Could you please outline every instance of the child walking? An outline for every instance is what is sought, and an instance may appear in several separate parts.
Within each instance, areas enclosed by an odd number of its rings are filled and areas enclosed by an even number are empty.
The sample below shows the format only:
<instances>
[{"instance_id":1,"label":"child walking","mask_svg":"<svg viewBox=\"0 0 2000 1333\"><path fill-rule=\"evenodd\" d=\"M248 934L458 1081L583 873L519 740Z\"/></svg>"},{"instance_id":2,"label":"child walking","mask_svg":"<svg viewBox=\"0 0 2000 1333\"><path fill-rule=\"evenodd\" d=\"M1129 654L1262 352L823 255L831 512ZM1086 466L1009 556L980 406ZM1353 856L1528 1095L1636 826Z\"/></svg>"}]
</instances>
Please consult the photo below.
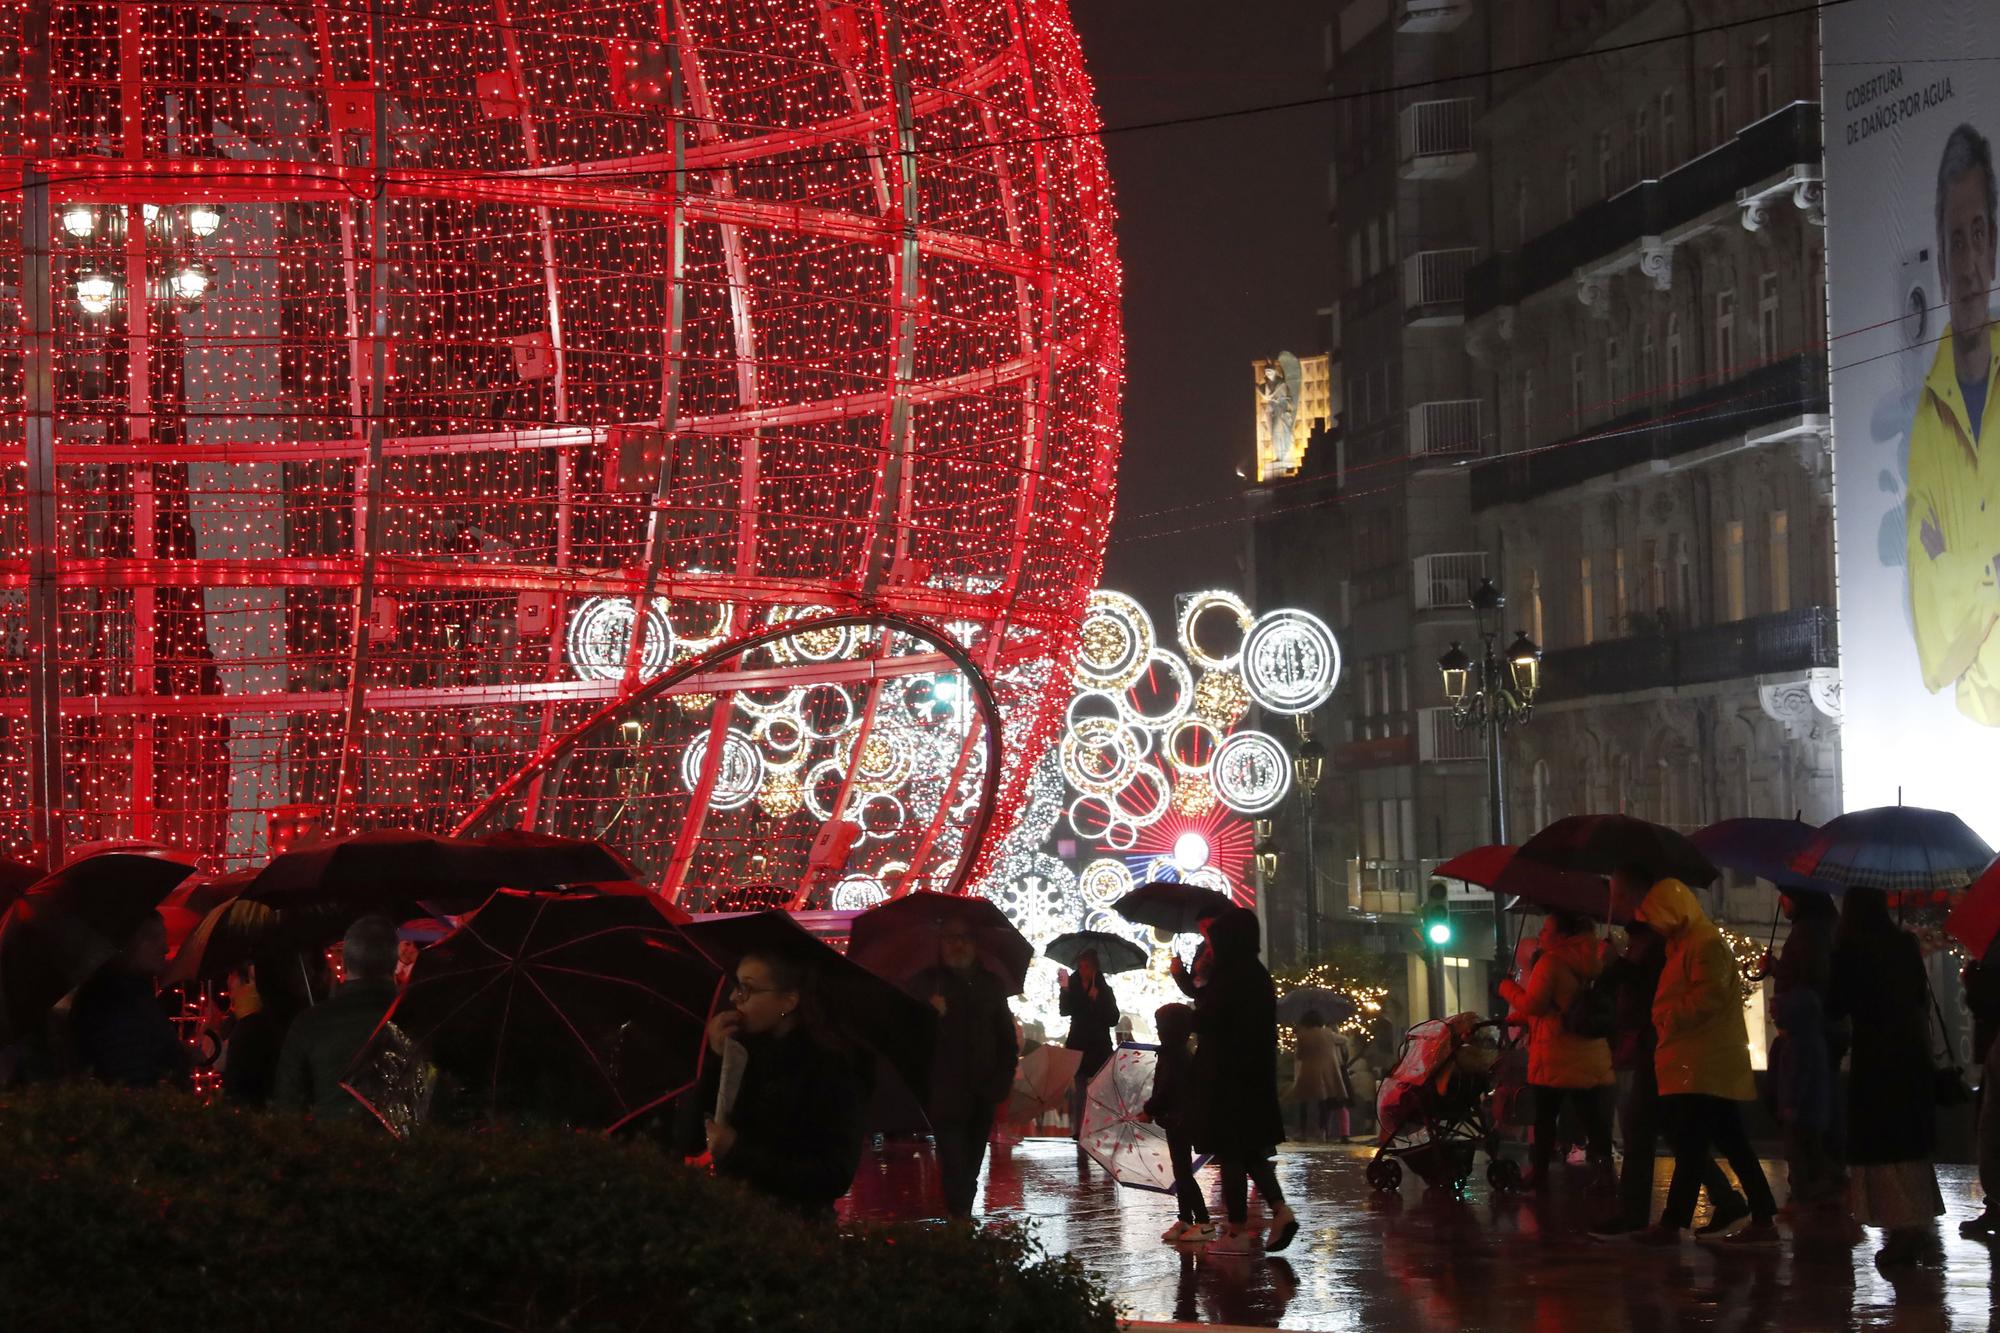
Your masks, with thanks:
<instances>
[{"instance_id":1,"label":"child walking","mask_svg":"<svg viewBox=\"0 0 2000 1333\"><path fill-rule=\"evenodd\" d=\"M1189 1086L1192 1073L1192 1054L1188 1046L1194 1030L1194 1010L1186 1004L1170 1003L1155 1010L1159 1046L1152 1095L1143 1107L1147 1115L1166 1132L1180 1218L1161 1235L1164 1243L1207 1242L1216 1235L1192 1161L1192 1150L1187 1125Z\"/></svg>"}]
</instances>

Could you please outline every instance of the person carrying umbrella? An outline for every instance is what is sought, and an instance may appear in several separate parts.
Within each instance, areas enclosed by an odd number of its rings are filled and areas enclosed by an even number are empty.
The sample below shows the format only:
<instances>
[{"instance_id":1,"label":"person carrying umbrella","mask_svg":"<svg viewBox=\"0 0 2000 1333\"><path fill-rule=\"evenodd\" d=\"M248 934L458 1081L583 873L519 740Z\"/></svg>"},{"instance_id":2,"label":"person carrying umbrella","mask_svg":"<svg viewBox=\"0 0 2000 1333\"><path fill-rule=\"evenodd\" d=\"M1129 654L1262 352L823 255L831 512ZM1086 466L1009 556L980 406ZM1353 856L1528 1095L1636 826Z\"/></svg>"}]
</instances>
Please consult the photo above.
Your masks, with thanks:
<instances>
[{"instance_id":1,"label":"person carrying umbrella","mask_svg":"<svg viewBox=\"0 0 2000 1333\"><path fill-rule=\"evenodd\" d=\"M1610 1090L1615 1083L1609 1044L1601 1032L1572 1032L1569 1022L1572 1004L1604 971L1596 938L1588 918L1557 910L1543 920L1540 951L1525 986L1507 977L1498 984L1501 996L1513 1007L1509 1018L1526 1022L1530 1030L1528 1083L1533 1091L1535 1122L1529 1182L1534 1189L1547 1189L1549 1168L1557 1144L1559 1115L1567 1102L1585 1131L1594 1183L1610 1183L1612 1165Z\"/></svg>"},{"instance_id":2,"label":"person carrying umbrella","mask_svg":"<svg viewBox=\"0 0 2000 1333\"><path fill-rule=\"evenodd\" d=\"M1614 911L1637 904L1630 914L1665 941L1664 965L1651 1008L1657 1040L1654 1058L1661 1108L1675 1152L1675 1166L1662 1218L1639 1238L1650 1244L1675 1245L1692 1221L1704 1163L1718 1147L1736 1174L1750 1205L1750 1225L1720 1239L1730 1245L1769 1245L1779 1240L1774 1220L1778 1208L1743 1123L1739 1104L1756 1099L1738 971L1731 951L1686 884L1671 877L1656 878L1650 866L1632 862L1613 872L1611 890Z\"/></svg>"},{"instance_id":3,"label":"person carrying umbrella","mask_svg":"<svg viewBox=\"0 0 2000 1333\"><path fill-rule=\"evenodd\" d=\"M1214 1154L1219 1160L1227 1223L1216 1244L1225 1252L1245 1252L1256 1247L1256 1237L1248 1226L1248 1185L1254 1182L1270 1213L1270 1230L1261 1248L1270 1253L1285 1249L1297 1234L1298 1223L1277 1182L1272 1156L1285 1137L1283 1115L1277 1095L1276 987L1258 956L1260 925L1254 913L1233 907L1214 919L1209 936L1215 963L1196 1000L1195 1117L1191 1138L1195 1149Z\"/></svg>"},{"instance_id":4,"label":"person carrying umbrella","mask_svg":"<svg viewBox=\"0 0 2000 1333\"><path fill-rule=\"evenodd\" d=\"M1099 954L1093 947L1076 955L1074 972L1060 972L1057 980L1061 988L1058 1011L1071 1020L1063 1045L1082 1054L1071 1098L1073 1135L1080 1130L1084 1097L1090 1081L1109 1058L1113 1047L1111 1032L1119 1017L1118 1001L1107 978L1102 975ZM1080 1140L1077 1149L1079 1165L1088 1161Z\"/></svg>"},{"instance_id":5,"label":"person carrying umbrella","mask_svg":"<svg viewBox=\"0 0 2000 1333\"><path fill-rule=\"evenodd\" d=\"M1781 1032L1771 1054L1773 1100L1783 1128L1791 1198L1789 1206L1835 1202L1844 1191L1845 1181L1837 1156L1836 1079L1849 1039L1848 1022L1828 1016L1827 1007L1837 914L1830 895L1791 884L1779 884L1780 908L1791 921L1791 930L1778 957L1766 956L1763 972L1773 983L1772 1016Z\"/></svg>"},{"instance_id":6,"label":"person carrying umbrella","mask_svg":"<svg viewBox=\"0 0 2000 1333\"><path fill-rule=\"evenodd\" d=\"M158 1001L158 978L166 968L167 932L164 919L155 911L142 918L116 956L96 971L76 992L68 1015L71 1040L79 1068L103 1082L126 1087L187 1086L190 1078L190 1054Z\"/></svg>"},{"instance_id":7,"label":"person carrying umbrella","mask_svg":"<svg viewBox=\"0 0 2000 1333\"><path fill-rule=\"evenodd\" d=\"M746 951L737 962L726 1008L719 1009L706 1026L709 1060L687 1106L701 1115L683 1118L684 1147L705 1147L718 1176L739 1182L810 1217L831 1219L835 1201L848 1191L861 1160L871 1083L860 1053L829 1026L812 962L786 949ZM742 1047L741 1082L719 1107L729 1043Z\"/></svg>"},{"instance_id":8,"label":"person carrying umbrella","mask_svg":"<svg viewBox=\"0 0 2000 1333\"><path fill-rule=\"evenodd\" d=\"M396 925L383 916L368 915L354 922L342 936L341 961L345 979L328 999L299 1015L291 1024L280 1051L272 1103L275 1108L310 1113L316 1120L351 1119L365 1115L364 1106L343 1088L341 1078L374 1033L398 995L393 976L397 958Z\"/></svg>"},{"instance_id":9,"label":"person carrying umbrella","mask_svg":"<svg viewBox=\"0 0 2000 1333\"><path fill-rule=\"evenodd\" d=\"M925 1108L936 1144L947 1208L953 1219L971 1217L982 1162L998 1105L1007 1099L1019 1054L1014 1025L1003 982L981 964L972 933L962 922L947 921L939 937L940 963L916 975L907 987L913 995L928 1002L939 1015L938 1038Z\"/></svg>"}]
</instances>

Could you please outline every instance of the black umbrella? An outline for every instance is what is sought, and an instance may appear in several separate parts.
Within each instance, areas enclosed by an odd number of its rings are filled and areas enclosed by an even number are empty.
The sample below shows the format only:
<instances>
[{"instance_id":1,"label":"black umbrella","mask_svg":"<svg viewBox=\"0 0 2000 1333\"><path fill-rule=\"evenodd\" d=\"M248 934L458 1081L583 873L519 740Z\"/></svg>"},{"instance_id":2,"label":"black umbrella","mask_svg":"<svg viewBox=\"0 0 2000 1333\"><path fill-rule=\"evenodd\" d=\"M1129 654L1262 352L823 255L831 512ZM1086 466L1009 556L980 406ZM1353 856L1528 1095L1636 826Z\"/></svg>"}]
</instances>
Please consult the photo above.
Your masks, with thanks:
<instances>
[{"instance_id":1,"label":"black umbrella","mask_svg":"<svg viewBox=\"0 0 2000 1333\"><path fill-rule=\"evenodd\" d=\"M1110 975L1143 968L1148 961L1148 952L1131 940L1105 932L1084 930L1065 933L1052 939L1043 950L1045 955L1066 967L1074 968L1079 957L1086 952L1096 952L1101 975Z\"/></svg>"},{"instance_id":2,"label":"black umbrella","mask_svg":"<svg viewBox=\"0 0 2000 1333\"><path fill-rule=\"evenodd\" d=\"M460 1082L477 1111L490 1116L518 1115L608 1131L656 1107L692 1084L699 1073L704 1027L721 985L722 971L647 894L572 895L499 890L447 937L419 953L408 982L343 1085L394 1129L421 1118L399 1100L409 1089L409 1061L419 1056Z\"/></svg>"},{"instance_id":3,"label":"black umbrella","mask_svg":"<svg viewBox=\"0 0 2000 1333\"><path fill-rule=\"evenodd\" d=\"M1035 949L992 900L974 895L951 895L922 890L872 907L853 919L847 957L899 985L941 962L942 938L948 928L961 929L969 936L981 964L1001 980L1011 995L1022 992Z\"/></svg>"},{"instance_id":4,"label":"black umbrella","mask_svg":"<svg viewBox=\"0 0 2000 1333\"><path fill-rule=\"evenodd\" d=\"M1277 1016L1280 1023L1297 1026L1308 1012L1316 1012L1327 1025L1336 1027L1358 1012L1358 1006L1349 996L1321 987L1306 986L1294 989L1279 997L1277 1004Z\"/></svg>"},{"instance_id":5,"label":"black umbrella","mask_svg":"<svg viewBox=\"0 0 2000 1333\"><path fill-rule=\"evenodd\" d=\"M193 863L166 849L119 848L78 857L31 886L0 919L0 1027L10 1039L23 1039L39 1032L51 1007L105 963L178 884L194 872Z\"/></svg>"},{"instance_id":6,"label":"black umbrella","mask_svg":"<svg viewBox=\"0 0 2000 1333\"><path fill-rule=\"evenodd\" d=\"M1176 934L1194 932L1201 920L1214 918L1233 905L1227 895L1209 888L1171 881L1153 881L1129 891L1113 903L1113 909L1130 921L1147 925Z\"/></svg>"},{"instance_id":7,"label":"black umbrella","mask_svg":"<svg viewBox=\"0 0 2000 1333\"><path fill-rule=\"evenodd\" d=\"M1807 839L1790 864L1796 874L1831 881L1848 888L1865 887L1887 891L1954 892L1966 889L1994 859L1993 849L1954 813L1900 805L1849 812L1828 822Z\"/></svg>"},{"instance_id":8,"label":"black umbrella","mask_svg":"<svg viewBox=\"0 0 2000 1333\"><path fill-rule=\"evenodd\" d=\"M747 953L768 952L786 959L812 977L820 1014L836 1033L884 1059L911 1091L921 1097L928 1091L938 1018L933 1008L813 936L784 911L769 910L761 912L701 918L684 927L685 932L732 976L737 962Z\"/></svg>"},{"instance_id":9,"label":"black umbrella","mask_svg":"<svg viewBox=\"0 0 2000 1333\"><path fill-rule=\"evenodd\" d=\"M1628 865L1645 866L1656 876L1674 878L1698 889L1717 879L1719 871L1686 836L1671 829L1626 815L1571 816L1554 822L1520 846L1515 859L1539 862L1559 869L1609 875Z\"/></svg>"},{"instance_id":10,"label":"black umbrella","mask_svg":"<svg viewBox=\"0 0 2000 1333\"><path fill-rule=\"evenodd\" d=\"M340 939L358 915L353 908L339 903L307 903L278 907L238 897L210 909L182 942L160 983L168 987L204 980L220 982L231 969L262 960L290 955L318 953Z\"/></svg>"},{"instance_id":11,"label":"black umbrella","mask_svg":"<svg viewBox=\"0 0 2000 1333\"><path fill-rule=\"evenodd\" d=\"M483 900L496 888L549 888L566 884L629 880L638 874L628 863L596 842L514 832L483 839L455 838L397 829L382 829L290 849L268 862L242 891L242 897L281 906L310 902L339 902L361 911L412 900L459 902L468 907Z\"/></svg>"}]
</instances>

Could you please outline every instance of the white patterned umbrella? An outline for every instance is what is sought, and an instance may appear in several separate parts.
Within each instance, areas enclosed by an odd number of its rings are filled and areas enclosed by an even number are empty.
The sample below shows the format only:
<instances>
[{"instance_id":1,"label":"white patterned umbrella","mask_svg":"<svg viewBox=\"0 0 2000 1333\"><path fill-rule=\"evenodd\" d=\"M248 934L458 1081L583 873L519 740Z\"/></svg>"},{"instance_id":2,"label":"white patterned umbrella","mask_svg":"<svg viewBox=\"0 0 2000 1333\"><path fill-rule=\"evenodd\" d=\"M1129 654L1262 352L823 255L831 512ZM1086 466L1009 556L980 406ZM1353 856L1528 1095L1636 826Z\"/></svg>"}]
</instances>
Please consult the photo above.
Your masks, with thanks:
<instances>
[{"instance_id":1,"label":"white patterned umbrella","mask_svg":"<svg viewBox=\"0 0 2000 1333\"><path fill-rule=\"evenodd\" d=\"M1164 1129L1144 1119L1143 1106L1151 1095L1158 1047L1148 1044L1127 1043L1120 1046L1092 1080L1087 1089L1079 1143L1121 1185L1158 1192L1173 1191L1173 1173Z\"/></svg>"}]
</instances>

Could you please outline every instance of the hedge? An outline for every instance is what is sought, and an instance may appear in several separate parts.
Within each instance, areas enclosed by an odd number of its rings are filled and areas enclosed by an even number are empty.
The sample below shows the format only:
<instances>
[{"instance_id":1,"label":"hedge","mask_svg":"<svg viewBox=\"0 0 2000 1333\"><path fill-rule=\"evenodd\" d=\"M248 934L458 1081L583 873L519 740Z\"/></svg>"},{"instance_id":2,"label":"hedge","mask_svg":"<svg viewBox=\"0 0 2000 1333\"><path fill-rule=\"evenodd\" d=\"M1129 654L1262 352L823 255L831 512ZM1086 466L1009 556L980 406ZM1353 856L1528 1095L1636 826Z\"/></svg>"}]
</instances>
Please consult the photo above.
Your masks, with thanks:
<instances>
[{"instance_id":1,"label":"hedge","mask_svg":"<svg viewBox=\"0 0 2000 1333\"><path fill-rule=\"evenodd\" d=\"M184 1096L59 1086L0 1096L0 1330L147 1328L300 1333L321 1329L708 1330L749 1333L773 1330L936 1333L941 1329L1010 1333L1111 1332L1117 1321L1102 1287L1071 1256L1050 1257L1021 1229L926 1226L844 1229L810 1223L644 1145L566 1133L433 1131L400 1143L365 1125L315 1125L299 1119L203 1106Z\"/></svg>"}]
</instances>

